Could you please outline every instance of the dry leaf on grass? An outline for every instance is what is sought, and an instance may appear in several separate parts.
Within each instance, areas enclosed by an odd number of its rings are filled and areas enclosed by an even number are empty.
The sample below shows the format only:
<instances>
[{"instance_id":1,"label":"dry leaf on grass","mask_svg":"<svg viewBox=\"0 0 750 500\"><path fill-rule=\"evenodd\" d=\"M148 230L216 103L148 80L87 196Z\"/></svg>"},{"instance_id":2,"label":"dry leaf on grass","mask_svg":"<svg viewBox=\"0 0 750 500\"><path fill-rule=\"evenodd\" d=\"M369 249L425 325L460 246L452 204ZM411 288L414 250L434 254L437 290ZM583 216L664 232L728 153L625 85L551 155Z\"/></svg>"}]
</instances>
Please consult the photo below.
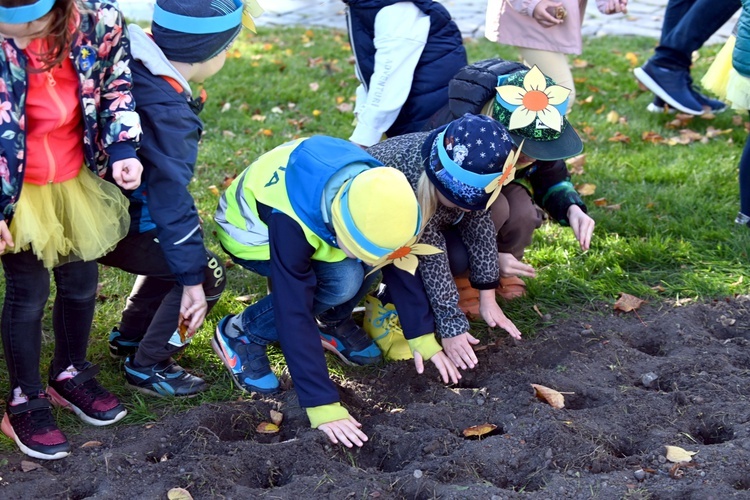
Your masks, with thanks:
<instances>
[{"instance_id":1,"label":"dry leaf on grass","mask_svg":"<svg viewBox=\"0 0 750 500\"><path fill-rule=\"evenodd\" d=\"M614 124L618 122L620 118L619 112L612 110L606 114L606 121L609 123Z\"/></svg>"},{"instance_id":2,"label":"dry leaf on grass","mask_svg":"<svg viewBox=\"0 0 750 500\"><path fill-rule=\"evenodd\" d=\"M546 402L552 406L553 408L560 409L564 408L564 398L563 394L553 389L537 384L531 384L535 392L535 396L541 400Z\"/></svg>"},{"instance_id":3,"label":"dry leaf on grass","mask_svg":"<svg viewBox=\"0 0 750 500\"><path fill-rule=\"evenodd\" d=\"M596 184L585 183L576 186L575 188L578 193L582 196L589 196L594 194L596 190Z\"/></svg>"},{"instance_id":4,"label":"dry leaf on grass","mask_svg":"<svg viewBox=\"0 0 750 500\"><path fill-rule=\"evenodd\" d=\"M635 53L631 52L627 52L625 55L625 58L629 63L631 67L634 67L638 65L638 57Z\"/></svg>"},{"instance_id":5,"label":"dry leaf on grass","mask_svg":"<svg viewBox=\"0 0 750 500\"><path fill-rule=\"evenodd\" d=\"M271 411L270 409L270 417L273 424L277 426L280 426L283 420L283 413L280 412L272 409Z\"/></svg>"},{"instance_id":6,"label":"dry leaf on grass","mask_svg":"<svg viewBox=\"0 0 750 500\"><path fill-rule=\"evenodd\" d=\"M582 175L584 172L583 168L585 164L586 160L586 154L581 154L566 160L566 163L569 168L570 173L573 175Z\"/></svg>"},{"instance_id":7,"label":"dry leaf on grass","mask_svg":"<svg viewBox=\"0 0 750 500\"><path fill-rule=\"evenodd\" d=\"M43 469L43 468L40 464L33 462L25 460L21 460L21 468L23 472L28 472L39 469Z\"/></svg>"},{"instance_id":8,"label":"dry leaf on grass","mask_svg":"<svg viewBox=\"0 0 750 500\"><path fill-rule=\"evenodd\" d=\"M218 196L220 195L220 192L218 188L214 185L211 185L207 188L213 195Z\"/></svg>"},{"instance_id":9,"label":"dry leaf on grass","mask_svg":"<svg viewBox=\"0 0 750 500\"><path fill-rule=\"evenodd\" d=\"M168 491L167 496L168 500L193 500L192 495L186 489L180 488L173 488Z\"/></svg>"},{"instance_id":10,"label":"dry leaf on grass","mask_svg":"<svg viewBox=\"0 0 750 500\"><path fill-rule=\"evenodd\" d=\"M469 427L463 430L463 435L466 437L474 437L472 436L480 437L496 429L497 427L496 425L488 423L483 424Z\"/></svg>"},{"instance_id":11,"label":"dry leaf on grass","mask_svg":"<svg viewBox=\"0 0 750 500\"><path fill-rule=\"evenodd\" d=\"M343 113L347 113L352 111L354 106L350 103L342 103L338 105L337 104L336 109Z\"/></svg>"},{"instance_id":12,"label":"dry leaf on grass","mask_svg":"<svg viewBox=\"0 0 750 500\"><path fill-rule=\"evenodd\" d=\"M617 131L614 135L607 140L610 142L617 142L630 143L630 137L625 135L618 131Z\"/></svg>"},{"instance_id":13,"label":"dry leaf on grass","mask_svg":"<svg viewBox=\"0 0 750 500\"><path fill-rule=\"evenodd\" d=\"M616 301L614 305L614 309L624 312L628 312L636 310L646 301L644 300L629 294L625 293L621 293L620 298Z\"/></svg>"},{"instance_id":14,"label":"dry leaf on grass","mask_svg":"<svg viewBox=\"0 0 750 500\"><path fill-rule=\"evenodd\" d=\"M262 422L256 427L256 431L261 434L274 434L279 432L279 428L276 424L268 422Z\"/></svg>"},{"instance_id":15,"label":"dry leaf on grass","mask_svg":"<svg viewBox=\"0 0 750 500\"><path fill-rule=\"evenodd\" d=\"M687 462L692 461L692 456L696 454L697 452L688 451L680 447L675 446L665 445L666 451L666 459L674 463Z\"/></svg>"}]
</instances>

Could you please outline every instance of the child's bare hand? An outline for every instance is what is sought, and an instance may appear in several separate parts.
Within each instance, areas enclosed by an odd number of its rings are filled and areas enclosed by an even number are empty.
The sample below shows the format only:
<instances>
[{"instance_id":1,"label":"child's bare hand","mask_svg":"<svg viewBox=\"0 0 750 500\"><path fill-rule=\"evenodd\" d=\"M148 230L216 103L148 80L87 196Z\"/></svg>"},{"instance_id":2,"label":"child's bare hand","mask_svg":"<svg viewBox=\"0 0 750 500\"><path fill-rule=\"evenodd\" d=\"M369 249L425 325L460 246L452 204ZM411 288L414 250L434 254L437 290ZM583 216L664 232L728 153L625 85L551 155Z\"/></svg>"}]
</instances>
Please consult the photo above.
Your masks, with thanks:
<instances>
[{"instance_id":1,"label":"child's bare hand","mask_svg":"<svg viewBox=\"0 0 750 500\"><path fill-rule=\"evenodd\" d=\"M514 276L518 277L523 276L532 278L536 277L535 270L533 267L518 260L516 257L509 253L504 253L500 252L498 255L498 259L500 275L504 277Z\"/></svg>"},{"instance_id":2,"label":"child's bare hand","mask_svg":"<svg viewBox=\"0 0 750 500\"><path fill-rule=\"evenodd\" d=\"M604 13L606 14L623 13L627 13L627 6L628 0L608 0L606 7L604 9Z\"/></svg>"},{"instance_id":3,"label":"child's bare hand","mask_svg":"<svg viewBox=\"0 0 750 500\"><path fill-rule=\"evenodd\" d=\"M132 190L137 188L141 182L141 176L143 169L141 162L136 158L127 158L112 163L112 175L115 182L121 187L126 190Z\"/></svg>"},{"instance_id":4,"label":"child's bare hand","mask_svg":"<svg viewBox=\"0 0 750 500\"><path fill-rule=\"evenodd\" d=\"M479 363L472 346L480 343L480 341L467 332L457 336L442 339L442 346L445 353L450 360L459 368L464 370L468 369L472 369Z\"/></svg>"},{"instance_id":5,"label":"child's bare hand","mask_svg":"<svg viewBox=\"0 0 750 500\"><path fill-rule=\"evenodd\" d=\"M180 311L182 318L189 321L187 327L189 336L192 337L204 321L208 308L203 287L201 284L192 286L184 286L181 300Z\"/></svg>"},{"instance_id":6,"label":"child's bare hand","mask_svg":"<svg viewBox=\"0 0 750 500\"><path fill-rule=\"evenodd\" d=\"M5 220L0 220L0 254L4 253L7 247L14 247L13 239Z\"/></svg>"},{"instance_id":7,"label":"child's bare hand","mask_svg":"<svg viewBox=\"0 0 750 500\"><path fill-rule=\"evenodd\" d=\"M458 369L444 352L440 351L432 356L430 360L437 368L444 383L458 383L458 380L462 377ZM424 371L424 365L422 356L418 351L414 351L414 361L417 373L421 375Z\"/></svg>"},{"instance_id":8,"label":"child's bare hand","mask_svg":"<svg viewBox=\"0 0 750 500\"><path fill-rule=\"evenodd\" d=\"M571 205L568 209L567 215L569 223L580 246L583 251L587 251L589 249L591 239L595 225L595 221L589 216L577 205Z\"/></svg>"},{"instance_id":9,"label":"child's bare hand","mask_svg":"<svg viewBox=\"0 0 750 500\"><path fill-rule=\"evenodd\" d=\"M500 327L509 333L514 339L521 340L521 333L511 320L508 319L494 298L494 290L480 290L480 313L489 327ZM491 293L493 298L490 300L486 297Z\"/></svg>"},{"instance_id":10,"label":"child's bare hand","mask_svg":"<svg viewBox=\"0 0 750 500\"><path fill-rule=\"evenodd\" d=\"M563 3L550 0L541 0L534 9L532 16L538 23L544 27L552 27L563 23L565 19L559 19L551 13L555 11L558 7L562 7Z\"/></svg>"},{"instance_id":11,"label":"child's bare hand","mask_svg":"<svg viewBox=\"0 0 750 500\"><path fill-rule=\"evenodd\" d=\"M333 444L340 443L351 449L354 445L361 447L368 441L368 436L361 431L361 424L351 416L345 419L337 420L319 425L317 428L324 432Z\"/></svg>"}]
</instances>

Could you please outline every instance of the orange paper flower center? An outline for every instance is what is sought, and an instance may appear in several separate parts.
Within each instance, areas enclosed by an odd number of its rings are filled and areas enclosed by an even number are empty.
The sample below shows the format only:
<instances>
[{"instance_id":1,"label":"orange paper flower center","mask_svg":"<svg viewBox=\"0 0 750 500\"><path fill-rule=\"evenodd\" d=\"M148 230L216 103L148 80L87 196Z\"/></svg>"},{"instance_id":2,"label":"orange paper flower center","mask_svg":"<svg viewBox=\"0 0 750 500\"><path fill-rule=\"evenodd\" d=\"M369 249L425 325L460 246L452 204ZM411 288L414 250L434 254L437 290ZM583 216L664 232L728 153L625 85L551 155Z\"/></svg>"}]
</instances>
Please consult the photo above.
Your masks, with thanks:
<instances>
[{"instance_id":1,"label":"orange paper flower center","mask_svg":"<svg viewBox=\"0 0 750 500\"><path fill-rule=\"evenodd\" d=\"M398 249L391 253L388 257L390 260L394 260L405 257L411 253L411 248L407 246Z\"/></svg>"},{"instance_id":2,"label":"orange paper flower center","mask_svg":"<svg viewBox=\"0 0 750 500\"><path fill-rule=\"evenodd\" d=\"M523 98L523 104L525 108L529 110L534 112L538 112L543 110L547 107L549 103L549 99L547 95L543 92L538 90L527 91Z\"/></svg>"}]
</instances>

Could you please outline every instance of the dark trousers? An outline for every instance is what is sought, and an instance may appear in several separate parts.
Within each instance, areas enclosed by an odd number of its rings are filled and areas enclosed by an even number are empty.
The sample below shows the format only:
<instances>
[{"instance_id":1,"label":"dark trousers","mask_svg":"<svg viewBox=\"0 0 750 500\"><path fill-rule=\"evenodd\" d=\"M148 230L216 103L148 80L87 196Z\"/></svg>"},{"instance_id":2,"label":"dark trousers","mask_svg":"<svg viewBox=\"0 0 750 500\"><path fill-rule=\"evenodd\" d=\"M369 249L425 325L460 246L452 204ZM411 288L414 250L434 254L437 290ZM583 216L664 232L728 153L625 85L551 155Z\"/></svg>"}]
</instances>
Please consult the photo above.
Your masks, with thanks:
<instances>
[{"instance_id":1,"label":"dark trousers","mask_svg":"<svg viewBox=\"0 0 750 500\"><path fill-rule=\"evenodd\" d=\"M739 166L739 181L740 203L740 213L750 216L750 140L746 139Z\"/></svg>"},{"instance_id":2,"label":"dark trousers","mask_svg":"<svg viewBox=\"0 0 750 500\"><path fill-rule=\"evenodd\" d=\"M14 254L8 253L1 256L5 276L6 290L1 319L2 338L11 391L19 386L24 394L35 394L43 389L40 373L40 363L42 332L42 319L47 300L50 294L50 273L30 250ZM98 279L98 268L96 262L77 261L54 267L53 272L57 289L52 312L52 321L55 343L51 372L56 375L71 365L78 369L84 368L89 335L94 312Z\"/></svg>"},{"instance_id":3,"label":"dark trousers","mask_svg":"<svg viewBox=\"0 0 750 500\"><path fill-rule=\"evenodd\" d=\"M673 69L690 70L692 53L702 47L705 42L734 15L741 6L740 0L669 0L665 12L660 43L650 61L656 65Z\"/></svg>"},{"instance_id":4,"label":"dark trousers","mask_svg":"<svg viewBox=\"0 0 750 500\"><path fill-rule=\"evenodd\" d=\"M98 260L102 264L118 268L138 276L123 311L119 329L123 338L129 340L141 340L134 362L140 366L149 366L165 360L174 355L184 347L169 342L177 328L178 324L183 287L177 281L169 266L157 238L155 230L146 233L130 234L121 241L113 251ZM207 264L205 270L203 286L209 312L218 301L226 285L226 274L223 264L216 255L206 249Z\"/></svg>"}]
</instances>

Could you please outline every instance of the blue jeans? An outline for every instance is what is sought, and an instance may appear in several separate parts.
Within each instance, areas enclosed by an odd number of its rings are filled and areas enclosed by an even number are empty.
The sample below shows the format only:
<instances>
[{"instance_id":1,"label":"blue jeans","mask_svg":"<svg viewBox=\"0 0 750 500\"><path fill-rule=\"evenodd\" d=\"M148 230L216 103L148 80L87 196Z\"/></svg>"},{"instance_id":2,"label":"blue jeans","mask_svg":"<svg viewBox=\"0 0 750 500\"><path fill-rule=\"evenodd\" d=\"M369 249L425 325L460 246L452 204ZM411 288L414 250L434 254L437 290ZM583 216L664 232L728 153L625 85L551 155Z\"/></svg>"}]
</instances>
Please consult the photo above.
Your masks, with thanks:
<instances>
[{"instance_id":1,"label":"blue jeans","mask_svg":"<svg viewBox=\"0 0 750 500\"><path fill-rule=\"evenodd\" d=\"M5 276L5 296L2 313L2 336L5 358L9 374L10 390L20 386L24 394L35 394L43 389L40 373L40 364L42 333L42 319L47 300L50 294L50 273L29 249L15 254L6 252L1 258ZM57 290L52 313L52 323L55 341L55 350L52 362L52 371L55 375L71 365L81 370L85 365L88 342L94 313L98 278L97 262L78 261L57 266L53 270Z\"/></svg>"},{"instance_id":2,"label":"blue jeans","mask_svg":"<svg viewBox=\"0 0 750 500\"><path fill-rule=\"evenodd\" d=\"M720 27L724 25L741 6L740 0L669 0L665 12L660 43L650 61L658 66L680 70L689 70L693 51L698 50Z\"/></svg>"},{"instance_id":3,"label":"blue jeans","mask_svg":"<svg viewBox=\"0 0 750 500\"><path fill-rule=\"evenodd\" d=\"M746 141L740 161L739 166L739 182L740 204L740 212L746 215L750 216L750 136Z\"/></svg>"},{"instance_id":4,"label":"blue jeans","mask_svg":"<svg viewBox=\"0 0 750 500\"><path fill-rule=\"evenodd\" d=\"M369 267L353 259L347 259L335 263L312 261L312 268L317 280L311 313L322 321L329 323L337 323L349 318L353 310L366 294L379 277L379 273L373 273L366 277ZM272 295L268 294L260 300L249 306L240 314L242 329L251 341L264 345L277 341L279 337L276 328L274 310L272 302ZM270 277L270 261L251 261L233 257L237 264L264 277Z\"/></svg>"}]
</instances>

